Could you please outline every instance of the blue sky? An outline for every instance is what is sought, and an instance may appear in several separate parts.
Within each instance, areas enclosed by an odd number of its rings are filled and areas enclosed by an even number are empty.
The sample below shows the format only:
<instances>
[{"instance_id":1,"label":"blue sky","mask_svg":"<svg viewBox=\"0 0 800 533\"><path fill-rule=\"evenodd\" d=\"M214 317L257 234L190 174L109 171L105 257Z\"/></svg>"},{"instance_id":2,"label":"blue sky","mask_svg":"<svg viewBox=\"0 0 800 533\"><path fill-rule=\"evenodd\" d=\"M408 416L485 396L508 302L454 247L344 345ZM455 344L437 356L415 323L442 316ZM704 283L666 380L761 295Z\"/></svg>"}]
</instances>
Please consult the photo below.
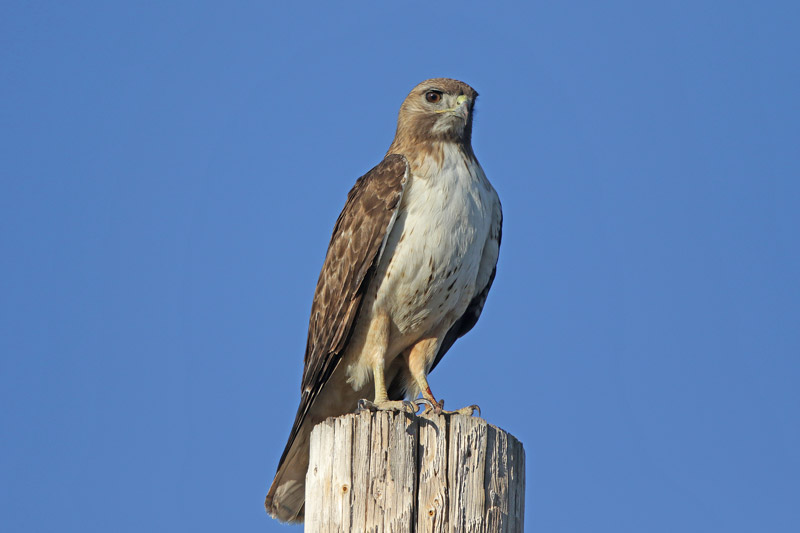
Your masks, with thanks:
<instances>
[{"instance_id":1,"label":"blue sky","mask_svg":"<svg viewBox=\"0 0 800 533\"><path fill-rule=\"evenodd\" d=\"M669 2L395 3L172 3L6 2L0 9L0 166L0 470L4 531L294 531L267 518L261 506L296 409L309 307L333 223L353 182L381 159L393 136L397 111L408 90L428 76L461 78L479 90L473 148L504 202L505 224L498 274L480 323L450 351L431 377L432 389L451 406L478 403L488 421L516 435L527 448L527 532L800 531L800 180L800 45L797 1L750 3L694 0Z\"/></svg>"}]
</instances>

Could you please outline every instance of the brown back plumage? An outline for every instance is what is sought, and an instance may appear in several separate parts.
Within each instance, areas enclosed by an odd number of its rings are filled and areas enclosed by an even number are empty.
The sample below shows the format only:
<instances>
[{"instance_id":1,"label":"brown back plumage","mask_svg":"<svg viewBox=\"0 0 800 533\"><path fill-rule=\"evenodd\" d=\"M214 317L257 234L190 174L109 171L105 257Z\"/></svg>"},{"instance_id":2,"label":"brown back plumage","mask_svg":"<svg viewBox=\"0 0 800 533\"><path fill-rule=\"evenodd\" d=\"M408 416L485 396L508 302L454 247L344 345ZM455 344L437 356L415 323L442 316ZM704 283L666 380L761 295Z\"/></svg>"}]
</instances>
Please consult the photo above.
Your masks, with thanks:
<instances>
[{"instance_id":1,"label":"brown back plumage","mask_svg":"<svg viewBox=\"0 0 800 533\"><path fill-rule=\"evenodd\" d=\"M381 163L357 180L335 225L316 289L311 311L301 390L301 400L287 444L279 462L278 470L265 501L265 506L270 515L283 521L298 522L303 520L304 482L307 454L307 442L300 433L310 431L307 416L315 400L337 366L352 332L364 293L370 282L385 237L391 229L403 192L408 166L404 156L392 155L386 157Z\"/></svg>"},{"instance_id":2,"label":"brown back plumage","mask_svg":"<svg viewBox=\"0 0 800 533\"><path fill-rule=\"evenodd\" d=\"M401 199L407 166L405 158L395 155L387 158L365 175L357 180L335 225L324 264L319 277L311 310L301 389L301 402L290 438L281 460L285 458L292 440L317 394L330 376L339 360L351 333L363 294L371 279L373 268L385 236L391 228L391 222Z\"/></svg>"}]
</instances>

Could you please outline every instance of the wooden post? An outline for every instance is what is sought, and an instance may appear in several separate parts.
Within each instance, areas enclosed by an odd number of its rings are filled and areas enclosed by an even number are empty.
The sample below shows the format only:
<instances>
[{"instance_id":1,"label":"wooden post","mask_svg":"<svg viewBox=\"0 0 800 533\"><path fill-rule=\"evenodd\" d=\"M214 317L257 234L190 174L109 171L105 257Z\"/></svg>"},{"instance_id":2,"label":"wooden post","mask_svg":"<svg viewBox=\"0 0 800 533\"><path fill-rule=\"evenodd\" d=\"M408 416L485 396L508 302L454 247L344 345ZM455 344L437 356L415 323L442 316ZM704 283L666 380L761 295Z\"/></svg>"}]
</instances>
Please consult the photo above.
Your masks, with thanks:
<instances>
[{"instance_id":1,"label":"wooden post","mask_svg":"<svg viewBox=\"0 0 800 533\"><path fill-rule=\"evenodd\" d=\"M523 531L525 475L525 460L523 445L509 434L480 418L457 415L416 416L395 411L365 412L328 419L314 428L310 440L310 461L306 480L305 531L317 533L390 532L395 533L448 532L514 533Z\"/></svg>"}]
</instances>

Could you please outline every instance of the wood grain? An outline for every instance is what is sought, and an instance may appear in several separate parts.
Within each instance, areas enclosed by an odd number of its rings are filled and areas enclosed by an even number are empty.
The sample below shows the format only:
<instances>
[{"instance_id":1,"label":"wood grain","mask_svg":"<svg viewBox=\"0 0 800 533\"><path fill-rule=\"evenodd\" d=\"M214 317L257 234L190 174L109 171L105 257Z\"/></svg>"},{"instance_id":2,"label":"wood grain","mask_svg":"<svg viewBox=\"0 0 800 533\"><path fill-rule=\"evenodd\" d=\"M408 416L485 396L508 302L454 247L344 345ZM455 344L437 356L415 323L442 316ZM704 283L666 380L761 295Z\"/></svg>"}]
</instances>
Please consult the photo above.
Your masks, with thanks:
<instances>
[{"instance_id":1,"label":"wood grain","mask_svg":"<svg viewBox=\"0 0 800 533\"><path fill-rule=\"evenodd\" d=\"M522 444L511 435L480 418L457 415L416 416L393 411L353 413L329 419L316 426L311 435L309 468L306 480L305 529L310 532L390 532L394 533L445 532L516 533L524 530L525 453Z\"/></svg>"}]
</instances>

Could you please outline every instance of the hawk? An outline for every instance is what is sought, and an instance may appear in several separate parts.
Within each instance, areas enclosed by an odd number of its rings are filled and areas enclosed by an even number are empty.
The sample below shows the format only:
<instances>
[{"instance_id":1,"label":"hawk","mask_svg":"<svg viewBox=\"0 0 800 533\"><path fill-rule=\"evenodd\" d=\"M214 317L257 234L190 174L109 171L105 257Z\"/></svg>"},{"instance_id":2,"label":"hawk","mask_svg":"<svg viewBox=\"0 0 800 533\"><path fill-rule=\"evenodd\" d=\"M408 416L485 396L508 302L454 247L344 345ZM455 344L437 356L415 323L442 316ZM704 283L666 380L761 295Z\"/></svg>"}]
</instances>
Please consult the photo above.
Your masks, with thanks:
<instances>
[{"instance_id":1,"label":"hawk","mask_svg":"<svg viewBox=\"0 0 800 533\"><path fill-rule=\"evenodd\" d=\"M452 79L440 78L423 81L412 90L400 108L395 138L382 162L356 181L336 222L314 295L309 325L299 408L265 504L270 515L282 521L302 522L304 513L304 495L311 429L326 418L355 411L360 399L374 409L416 409L402 398L422 396L429 409L442 413L443 402L436 401L426 378L457 339L467 333L478 320L494 278L501 239L502 215L500 200L476 158L470 143L477 91L465 83ZM476 405L458 411L472 415Z\"/></svg>"}]
</instances>

